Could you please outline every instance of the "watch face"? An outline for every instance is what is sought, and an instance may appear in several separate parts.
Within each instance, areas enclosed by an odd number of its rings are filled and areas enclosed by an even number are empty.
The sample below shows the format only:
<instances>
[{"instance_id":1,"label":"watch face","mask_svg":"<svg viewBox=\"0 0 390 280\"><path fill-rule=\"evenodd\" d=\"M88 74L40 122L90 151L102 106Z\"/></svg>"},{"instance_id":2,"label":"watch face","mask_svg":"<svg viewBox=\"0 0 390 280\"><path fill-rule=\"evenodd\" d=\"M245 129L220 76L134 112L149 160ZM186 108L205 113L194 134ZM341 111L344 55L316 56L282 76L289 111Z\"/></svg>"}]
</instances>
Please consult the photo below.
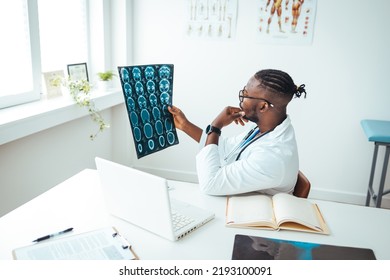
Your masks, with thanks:
<instances>
[{"instance_id":1,"label":"watch face","mask_svg":"<svg viewBox=\"0 0 390 280\"><path fill-rule=\"evenodd\" d=\"M221 135L221 130L219 128L211 126L212 125L208 125L206 129L206 134L210 134L210 133L214 132L219 135Z\"/></svg>"},{"instance_id":2,"label":"watch face","mask_svg":"<svg viewBox=\"0 0 390 280\"><path fill-rule=\"evenodd\" d=\"M208 125L206 129L206 134L210 134L211 132L211 125Z\"/></svg>"}]
</instances>

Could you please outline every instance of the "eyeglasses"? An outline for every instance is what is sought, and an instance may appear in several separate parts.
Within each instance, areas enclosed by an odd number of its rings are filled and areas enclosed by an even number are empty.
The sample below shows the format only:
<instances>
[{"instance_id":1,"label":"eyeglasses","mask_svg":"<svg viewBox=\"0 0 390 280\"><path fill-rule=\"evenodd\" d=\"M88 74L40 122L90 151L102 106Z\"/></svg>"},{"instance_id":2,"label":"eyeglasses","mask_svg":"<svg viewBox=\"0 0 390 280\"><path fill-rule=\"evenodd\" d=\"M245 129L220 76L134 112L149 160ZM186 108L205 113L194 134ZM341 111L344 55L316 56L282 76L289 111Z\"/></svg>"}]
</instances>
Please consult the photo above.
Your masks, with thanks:
<instances>
[{"instance_id":1,"label":"eyeglasses","mask_svg":"<svg viewBox=\"0 0 390 280\"><path fill-rule=\"evenodd\" d=\"M274 104L273 104L269 101L263 98L260 98L248 96L244 95L244 91L245 93L246 91L244 86L244 89L240 90L239 93L239 101L242 102L243 102L244 98L259 100L260 100L264 101L269 104L270 107L274 107Z\"/></svg>"}]
</instances>

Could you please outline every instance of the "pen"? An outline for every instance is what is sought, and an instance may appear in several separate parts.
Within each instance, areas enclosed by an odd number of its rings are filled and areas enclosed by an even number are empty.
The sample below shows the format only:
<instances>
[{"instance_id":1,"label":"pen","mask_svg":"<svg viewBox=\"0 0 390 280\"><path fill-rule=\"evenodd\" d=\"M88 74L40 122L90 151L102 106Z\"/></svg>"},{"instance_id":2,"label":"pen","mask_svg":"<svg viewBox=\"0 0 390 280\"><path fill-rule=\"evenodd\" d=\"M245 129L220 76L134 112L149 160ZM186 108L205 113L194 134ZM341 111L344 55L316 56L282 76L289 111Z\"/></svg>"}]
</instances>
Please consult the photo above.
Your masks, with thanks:
<instances>
[{"instance_id":1,"label":"pen","mask_svg":"<svg viewBox=\"0 0 390 280\"><path fill-rule=\"evenodd\" d=\"M37 240L31 241L34 242L40 242L44 240L46 240L53 237L64 234L65 233L69 232L73 230L73 228L68 228L68 229L55 233L44 236L36 239Z\"/></svg>"}]
</instances>

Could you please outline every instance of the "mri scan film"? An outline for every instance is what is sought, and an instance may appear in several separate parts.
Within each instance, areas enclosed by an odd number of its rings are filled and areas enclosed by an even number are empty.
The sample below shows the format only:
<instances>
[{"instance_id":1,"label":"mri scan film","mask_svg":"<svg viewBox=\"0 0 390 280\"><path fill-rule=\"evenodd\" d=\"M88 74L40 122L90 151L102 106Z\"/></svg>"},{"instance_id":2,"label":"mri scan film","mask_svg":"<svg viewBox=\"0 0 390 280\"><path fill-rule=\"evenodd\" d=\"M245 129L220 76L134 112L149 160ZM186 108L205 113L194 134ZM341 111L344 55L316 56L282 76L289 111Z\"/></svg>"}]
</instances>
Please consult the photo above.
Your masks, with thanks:
<instances>
[{"instance_id":1,"label":"mri scan film","mask_svg":"<svg viewBox=\"0 0 390 280\"><path fill-rule=\"evenodd\" d=\"M179 143L172 115L168 112L168 106L172 104L173 88L173 80L174 66L171 64L157 64L155 65L140 65L134 66L118 67L125 103L128 112L129 120L133 136L137 157L140 158Z\"/></svg>"}]
</instances>

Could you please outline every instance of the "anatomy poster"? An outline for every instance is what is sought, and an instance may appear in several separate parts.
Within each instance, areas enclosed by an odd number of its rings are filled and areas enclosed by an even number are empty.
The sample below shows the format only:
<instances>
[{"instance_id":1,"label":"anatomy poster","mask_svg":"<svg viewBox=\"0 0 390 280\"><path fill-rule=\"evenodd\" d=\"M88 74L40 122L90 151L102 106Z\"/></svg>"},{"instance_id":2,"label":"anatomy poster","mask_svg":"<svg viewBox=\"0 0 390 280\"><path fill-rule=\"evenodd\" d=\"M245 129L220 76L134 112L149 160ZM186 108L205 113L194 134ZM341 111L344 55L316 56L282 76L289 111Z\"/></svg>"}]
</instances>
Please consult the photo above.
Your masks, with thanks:
<instances>
[{"instance_id":1,"label":"anatomy poster","mask_svg":"<svg viewBox=\"0 0 390 280\"><path fill-rule=\"evenodd\" d=\"M174 66L171 64L159 64L155 65L143 65L122 67L118 67L123 92L138 159L171 146L179 143L172 115L168 112L168 106L172 104Z\"/></svg>"},{"instance_id":2,"label":"anatomy poster","mask_svg":"<svg viewBox=\"0 0 390 280\"><path fill-rule=\"evenodd\" d=\"M194 38L220 39L229 40L235 37L236 30L237 14L238 3L237 0L187 0L188 4L188 14L186 32L189 37Z\"/></svg>"},{"instance_id":3,"label":"anatomy poster","mask_svg":"<svg viewBox=\"0 0 390 280\"><path fill-rule=\"evenodd\" d=\"M258 35L260 42L264 43L279 44L311 44L313 39L314 27L316 10L317 0L258 0L259 5L258 9L259 13L258 20Z\"/></svg>"}]
</instances>

